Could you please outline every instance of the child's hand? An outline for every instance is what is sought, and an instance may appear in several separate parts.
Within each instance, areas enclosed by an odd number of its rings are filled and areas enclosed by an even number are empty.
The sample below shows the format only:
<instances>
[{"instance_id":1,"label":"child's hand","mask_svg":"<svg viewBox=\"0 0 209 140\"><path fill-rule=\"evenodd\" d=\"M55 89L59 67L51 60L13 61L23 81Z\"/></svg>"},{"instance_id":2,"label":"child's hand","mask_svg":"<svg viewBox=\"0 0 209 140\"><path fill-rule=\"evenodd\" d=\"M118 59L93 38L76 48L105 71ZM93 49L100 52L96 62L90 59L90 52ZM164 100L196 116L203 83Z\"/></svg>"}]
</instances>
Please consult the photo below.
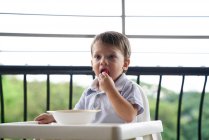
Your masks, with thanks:
<instances>
[{"instance_id":1,"label":"child's hand","mask_svg":"<svg viewBox=\"0 0 209 140\"><path fill-rule=\"evenodd\" d=\"M54 118L51 114L45 113L42 114L38 116L33 120L38 121L38 124L48 124L54 122L56 122Z\"/></svg>"},{"instance_id":2,"label":"child's hand","mask_svg":"<svg viewBox=\"0 0 209 140\"><path fill-rule=\"evenodd\" d=\"M101 73L100 73L98 78L99 84L100 89L106 92L110 91L111 89L115 88L115 86L114 82L110 76L107 74L109 73L103 72Z\"/></svg>"}]
</instances>

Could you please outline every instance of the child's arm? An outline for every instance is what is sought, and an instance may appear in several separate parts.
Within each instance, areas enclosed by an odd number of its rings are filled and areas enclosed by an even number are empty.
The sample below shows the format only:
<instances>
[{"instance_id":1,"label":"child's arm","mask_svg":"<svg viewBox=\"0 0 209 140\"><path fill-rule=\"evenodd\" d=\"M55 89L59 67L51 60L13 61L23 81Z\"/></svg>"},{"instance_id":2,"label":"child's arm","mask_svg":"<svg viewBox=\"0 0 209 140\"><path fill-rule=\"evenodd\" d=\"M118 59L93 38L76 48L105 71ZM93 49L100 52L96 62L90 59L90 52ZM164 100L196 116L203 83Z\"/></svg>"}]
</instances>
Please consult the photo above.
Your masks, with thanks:
<instances>
[{"instance_id":1,"label":"child's arm","mask_svg":"<svg viewBox=\"0 0 209 140\"><path fill-rule=\"evenodd\" d=\"M112 104L113 107L116 112L120 117L122 119L127 122L132 122L135 117L136 117L137 113L137 108L135 107L130 103L123 97L120 94L116 88L114 82L111 77L109 77L106 73L102 73L99 77L99 82L100 88L106 92L108 98Z\"/></svg>"}]
</instances>

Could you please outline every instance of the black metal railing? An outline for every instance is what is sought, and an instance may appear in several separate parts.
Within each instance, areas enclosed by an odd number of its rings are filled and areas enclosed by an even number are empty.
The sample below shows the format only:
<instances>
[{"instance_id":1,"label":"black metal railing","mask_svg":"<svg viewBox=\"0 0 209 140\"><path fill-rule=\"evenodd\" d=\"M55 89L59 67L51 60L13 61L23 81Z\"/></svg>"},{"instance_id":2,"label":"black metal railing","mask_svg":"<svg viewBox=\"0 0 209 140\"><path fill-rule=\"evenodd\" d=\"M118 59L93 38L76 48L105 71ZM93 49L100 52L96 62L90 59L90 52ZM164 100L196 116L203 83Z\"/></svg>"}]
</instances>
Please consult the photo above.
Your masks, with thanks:
<instances>
[{"instance_id":1,"label":"black metal railing","mask_svg":"<svg viewBox=\"0 0 209 140\"><path fill-rule=\"evenodd\" d=\"M46 102L47 106L46 109L49 110L50 108L50 75L56 74L57 75L61 75L65 74L70 75L70 79L69 84L70 84L69 97L69 109L72 109L73 89L73 75L92 75L94 79L94 73L92 72L92 68L89 66L9 66L3 65L1 66L0 67L0 94L1 116L1 123L5 122L4 98L3 87L2 76L5 75L20 75L20 74L24 76L23 80L24 104L24 121L27 121L27 75L32 74L42 74L47 75L47 81L46 79L47 87L46 85L47 91L47 98ZM201 95L199 110L198 127L198 139L201 140L202 138L201 131L202 133L202 116L204 99L206 86L207 82L207 78L209 74L209 68L207 67L130 67L128 71L127 70L127 75L133 75L137 76L137 82L139 85L140 81L140 76L145 75L158 75L159 77L157 94L155 110L155 120L158 120L159 107L160 101L161 85L162 81L162 77L166 75L170 75L174 76L177 75L182 77L181 85L181 89L179 94L178 103L177 126L177 139L179 140L180 138L180 129L181 111L183 91L185 80L185 76L203 76L204 78L204 83Z\"/></svg>"}]
</instances>

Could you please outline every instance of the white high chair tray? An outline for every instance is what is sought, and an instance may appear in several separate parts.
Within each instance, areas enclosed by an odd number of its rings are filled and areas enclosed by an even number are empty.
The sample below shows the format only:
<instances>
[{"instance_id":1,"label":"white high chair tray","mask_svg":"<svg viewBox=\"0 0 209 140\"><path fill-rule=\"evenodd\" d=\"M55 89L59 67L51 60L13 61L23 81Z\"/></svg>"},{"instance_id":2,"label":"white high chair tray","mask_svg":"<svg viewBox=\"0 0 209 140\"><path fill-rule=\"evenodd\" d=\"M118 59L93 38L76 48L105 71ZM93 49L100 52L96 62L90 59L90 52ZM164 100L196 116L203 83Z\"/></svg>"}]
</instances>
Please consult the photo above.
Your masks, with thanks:
<instances>
[{"instance_id":1,"label":"white high chair tray","mask_svg":"<svg viewBox=\"0 0 209 140\"><path fill-rule=\"evenodd\" d=\"M0 124L0 138L34 138L55 139L59 139L80 140L113 140L132 139L136 137L140 137L149 134L159 133L163 131L162 122L160 121L153 121L136 123L116 124L100 124L102 123L97 124L75 125L62 125L54 123L50 124L37 124L37 122L22 122L4 123Z\"/></svg>"}]
</instances>

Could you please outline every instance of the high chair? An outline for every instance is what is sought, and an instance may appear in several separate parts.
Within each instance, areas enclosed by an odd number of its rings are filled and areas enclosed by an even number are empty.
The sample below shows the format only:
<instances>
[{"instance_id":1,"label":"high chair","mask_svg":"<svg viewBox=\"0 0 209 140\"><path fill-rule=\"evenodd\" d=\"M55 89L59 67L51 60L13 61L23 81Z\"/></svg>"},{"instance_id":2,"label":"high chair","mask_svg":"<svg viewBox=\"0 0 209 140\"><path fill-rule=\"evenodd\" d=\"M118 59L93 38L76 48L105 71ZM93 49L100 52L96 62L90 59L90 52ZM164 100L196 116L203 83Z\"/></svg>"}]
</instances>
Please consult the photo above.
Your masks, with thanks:
<instances>
[{"instance_id":1,"label":"high chair","mask_svg":"<svg viewBox=\"0 0 209 140\"><path fill-rule=\"evenodd\" d=\"M151 121L150 114L149 102L147 97L142 89L138 84L134 83L135 84L137 85L140 91L143 103L144 108L144 112L142 114L138 115L136 119L137 119L136 121L140 123L141 122L147 122ZM159 129L155 131L157 133L152 133L142 136L144 137L139 137L135 139L138 140L162 140L161 133L163 130L162 122L158 120L158 122L160 122L158 126ZM153 125L149 126L152 127L152 126Z\"/></svg>"}]
</instances>

